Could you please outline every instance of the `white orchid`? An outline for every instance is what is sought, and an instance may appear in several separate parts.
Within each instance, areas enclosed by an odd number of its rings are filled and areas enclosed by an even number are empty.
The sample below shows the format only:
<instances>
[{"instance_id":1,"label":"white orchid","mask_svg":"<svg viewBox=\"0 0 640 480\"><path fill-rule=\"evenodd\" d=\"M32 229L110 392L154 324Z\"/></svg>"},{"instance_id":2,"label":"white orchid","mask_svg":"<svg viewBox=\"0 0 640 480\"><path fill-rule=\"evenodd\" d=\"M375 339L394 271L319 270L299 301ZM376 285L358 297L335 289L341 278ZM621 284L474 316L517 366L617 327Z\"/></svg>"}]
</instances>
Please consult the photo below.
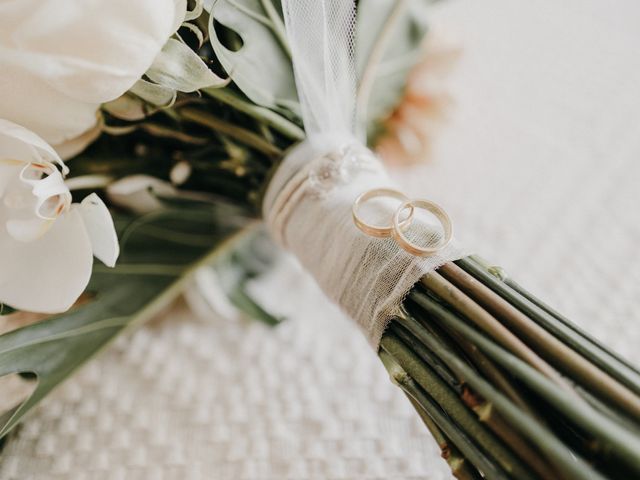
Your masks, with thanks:
<instances>
[{"instance_id":1,"label":"white orchid","mask_svg":"<svg viewBox=\"0 0 640 480\"><path fill-rule=\"evenodd\" d=\"M35 312L54 313L64 311L72 305L87 286L91 274L94 255L108 266L114 266L119 253L118 241L109 211L97 195L91 194L78 204L72 204L72 196L64 181L68 169L53 148L32 132L14 123L0 119L0 301L16 308Z\"/></svg>"},{"instance_id":2,"label":"white orchid","mask_svg":"<svg viewBox=\"0 0 640 480\"><path fill-rule=\"evenodd\" d=\"M152 65L164 46L183 21L187 12L186 0L2 0L0 7L0 116L29 128L55 147L75 139L96 126L98 109L101 104L118 98L132 87ZM92 140L91 135L85 135L85 144ZM71 151L77 152L79 146L75 144Z\"/></svg>"}]
</instances>

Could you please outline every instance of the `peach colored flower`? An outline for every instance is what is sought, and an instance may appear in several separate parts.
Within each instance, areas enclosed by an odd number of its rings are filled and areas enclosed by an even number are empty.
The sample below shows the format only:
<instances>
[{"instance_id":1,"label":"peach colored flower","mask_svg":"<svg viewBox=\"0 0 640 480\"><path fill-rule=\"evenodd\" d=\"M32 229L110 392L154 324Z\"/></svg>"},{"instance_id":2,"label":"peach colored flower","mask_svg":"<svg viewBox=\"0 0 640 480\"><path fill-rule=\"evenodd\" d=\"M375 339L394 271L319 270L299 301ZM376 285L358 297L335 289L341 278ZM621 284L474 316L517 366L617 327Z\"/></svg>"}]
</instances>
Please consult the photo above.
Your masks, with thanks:
<instances>
[{"instance_id":1,"label":"peach colored flower","mask_svg":"<svg viewBox=\"0 0 640 480\"><path fill-rule=\"evenodd\" d=\"M444 123L452 105L453 101L445 86L446 78L462 52L459 48L444 42L436 35L430 34L423 46L424 56L409 75L406 88L400 103L383 122L383 132L376 141L375 149L387 164L397 166L413 164L429 160L433 140Z\"/></svg>"}]
</instances>

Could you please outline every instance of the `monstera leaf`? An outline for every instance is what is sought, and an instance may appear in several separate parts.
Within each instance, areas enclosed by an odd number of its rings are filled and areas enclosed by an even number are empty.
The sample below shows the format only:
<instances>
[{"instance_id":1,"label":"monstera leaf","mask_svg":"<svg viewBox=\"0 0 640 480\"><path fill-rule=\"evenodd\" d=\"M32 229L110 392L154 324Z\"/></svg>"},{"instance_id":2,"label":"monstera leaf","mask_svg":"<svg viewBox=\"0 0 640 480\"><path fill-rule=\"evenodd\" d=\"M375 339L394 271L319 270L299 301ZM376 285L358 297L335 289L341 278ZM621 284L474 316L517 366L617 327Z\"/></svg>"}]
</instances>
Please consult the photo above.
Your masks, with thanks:
<instances>
[{"instance_id":1,"label":"monstera leaf","mask_svg":"<svg viewBox=\"0 0 640 480\"><path fill-rule=\"evenodd\" d=\"M280 111L284 108L298 116L299 108L292 65L282 19L280 2L272 0L211 0L205 3L205 9L210 12L209 26L211 43L217 57L233 81L247 97L258 105ZM421 44L427 32L427 8L431 0L410 1L394 24L389 26L390 32L383 49L383 55L375 69L376 74L367 109L367 123L371 132L377 128L377 120L386 116L397 103L404 89L409 72L421 57ZM374 59L371 54L381 38L380 34L387 26L395 0L359 0L357 10L355 59L358 77ZM234 47L223 45L224 29L229 29L239 38Z\"/></svg>"},{"instance_id":2,"label":"monstera leaf","mask_svg":"<svg viewBox=\"0 0 640 480\"><path fill-rule=\"evenodd\" d=\"M252 229L240 229L239 222L229 222L229 212L220 212L220 207L190 205L189 208L173 208L135 218L124 216L115 217L123 254L113 270L96 263L88 291L93 299L65 313L13 331L0 336L0 375L20 374L25 378L37 382L33 394L22 403L11 408L0 416L0 437L6 435L22 418L26 413L75 370L97 353L122 331L146 320L165 309L170 302L180 294L192 271L200 266L222 258L234 248L235 240L247 237Z\"/></svg>"},{"instance_id":3,"label":"monstera leaf","mask_svg":"<svg viewBox=\"0 0 640 480\"><path fill-rule=\"evenodd\" d=\"M291 60L288 51L278 5L268 0L215 0L204 4L210 14L209 25L210 40L216 56L233 81L249 99L258 105L277 110L284 108L291 112L297 113L299 108ZM221 40L223 32L219 25L231 30L240 37L241 41L234 50L225 45Z\"/></svg>"}]
</instances>

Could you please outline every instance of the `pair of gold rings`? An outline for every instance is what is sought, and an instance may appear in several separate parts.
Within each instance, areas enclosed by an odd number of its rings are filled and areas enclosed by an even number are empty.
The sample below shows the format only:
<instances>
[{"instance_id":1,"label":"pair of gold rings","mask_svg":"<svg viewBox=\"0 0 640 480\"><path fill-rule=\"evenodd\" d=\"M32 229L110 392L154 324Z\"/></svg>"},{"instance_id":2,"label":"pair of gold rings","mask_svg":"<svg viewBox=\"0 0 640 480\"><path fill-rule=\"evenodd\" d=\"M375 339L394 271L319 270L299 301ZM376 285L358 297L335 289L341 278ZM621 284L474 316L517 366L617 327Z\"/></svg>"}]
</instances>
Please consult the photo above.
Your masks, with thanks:
<instances>
[{"instance_id":1,"label":"pair of gold rings","mask_svg":"<svg viewBox=\"0 0 640 480\"><path fill-rule=\"evenodd\" d=\"M392 237L402 249L413 255L424 257L434 255L443 249L451 242L453 234L452 224L449 216L441 207L430 201L422 199L410 199L400 191L386 188L379 188L367 191L360 195L355 201L352 207L352 214L354 223L361 231L370 236L378 238ZM421 246L409 240L404 233L413 222L415 210L417 208L427 210L437 218L443 228L443 236L435 245ZM401 201L391 220L391 224L386 226L379 226L366 223L359 215L359 210L364 203L379 197L388 197ZM402 218L405 211L407 211L406 218Z\"/></svg>"}]
</instances>

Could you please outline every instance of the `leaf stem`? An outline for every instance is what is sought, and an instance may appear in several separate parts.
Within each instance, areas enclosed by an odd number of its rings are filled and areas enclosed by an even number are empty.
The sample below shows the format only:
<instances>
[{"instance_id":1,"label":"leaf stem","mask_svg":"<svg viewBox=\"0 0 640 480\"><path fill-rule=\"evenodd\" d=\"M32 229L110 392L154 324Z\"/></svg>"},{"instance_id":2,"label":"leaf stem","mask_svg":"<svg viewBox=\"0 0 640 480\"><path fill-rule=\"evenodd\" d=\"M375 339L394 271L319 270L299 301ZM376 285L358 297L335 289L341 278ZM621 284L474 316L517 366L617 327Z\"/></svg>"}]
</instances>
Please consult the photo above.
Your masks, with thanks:
<instances>
[{"instance_id":1,"label":"leaf stem","mask_svg":"<svg viewBox=\"0 0 640 480\"><path fill-rule=\"evenodd\" d=\"M492 403L485 400L474 398L473 394L465 394L462 399L469 399L464 402L476 413L481 421L487 424L492 431L501 438L524 460L528 462L541 478L556 478L558 474L552 474L551 469L540 455L529 446L527 442L504 422L499 415L495 413ZM410 315L398 317L395 321L407 328L406 333L401 334L402 330L394 330L406 344L406 338L411 338L412 342L409 345L418 355L424 359L421 351L425 349L430 352L419 339L422 334L434 337L427 322L421 323ZM475 354L472 358L480 356L487 365L491 365L491 372L498 375L501 381L496 382L493 377L488 377L491 381L525 411L533 416L533 411L493 363L475 348ZM457 333L456 339L458 338L464 342L470 344L467 339ZM502 388L505 384L508 388L506 392ZM421 348L413 347L416 342ZM419 335L413 332L425 331ZM447 333L456 333L449 329ZM441 363L443 361L436 356ZM466 381L462 377L461 382ZM435 356L434 352L429 354Z\"/></svg>"},{"instance_id":2,"label":"leaf stem","mask_svg":"<svg viewBox=\"0 0 640 480\"><path fill-rule=\"evenodd\" d=\"M513 401L518 406L532 415L536 415L533 409L502 371L481 352L477 347L455 331L447 331L455 340L460 347L470 359L472 364L479 370L495 385ZM412 317L408 317L405 321L412 321Z\"/></svg>"},{"instance_id":3,"label":"leaf stem","mask_svg":"<svg viewBox=\"0 0 640 480\"><path fill-rule=\"evenodd\" d=\"M459 480L483 480L475 467L471 464L447 438L437 425L431 418L423 407L419 404L417 400L404 390L406 396L433 437L440 448L441 452L441 457L447 461L453 475Z\"/></svg>"},{"instance_id":4,"label":"leaf stem","mask_svg":"<svg viewBox=\"0 0 640 480\"><path fill-rule=\"evenodd\" d=\"M408 0L396 0L393 5L391 10L381 31L380 31L374 44L359 82L356 95L356 125L362 126L359 128L365 128L367 115L367 108L378 68L389 42L392 33L408 4ZM360 135L364 132L356 132Z\"/></svg>"},{"instance_id":5,"label":"leaf stem","mask_svg":"<svg viewBox=\"0 0 640 480\"><path fill-rule=\"evenodd\" d=\"M285 53L291 58L291 52L286 33L286 30L283 21L271 0L261 0L261 4L272 24L271 26L274 33Z\"/></svg>"},{"instance_id":6,"label":"leaf stem","mask_svg":"<svg viewBox=\"0 0 640 480\"><path fill-rule=\"evenodd\" d=\"M533 479L529 468L524 465L495 435L482 424L461 400L440 377L399 339L394 329L399 325L392 324L382 340L381 345L383 349L393 356L413 379L424 389L428 391L430 395L457 424L479 445L493 456L498 464L507 472L519 479Z\"/></svg>"},{"instance_id":7,"label":"leaf stem","mask_svg":"<svg viewBox=\"0 0 640 480\"><path fill-rule=\"evenodd\" d=\"M211 114L194 108L185 108L180 110L181 117L186 120L203 126L211 130L228 136L267 155L280 157L282 154L282 150L265 140L264 138L249 130L242 128L218 118Z\"/></svg>"},{"instance_id":8,"label":"leaf stem","mask_svg":"<svg viewBox=\"0 0 640 480\"><path fill-rule=\"evenodd\" d=\"M640 418L640 397L636 396L633 392L604 372L532 320L526 315L497 294L453 263L447 263L438 270L444 277L455 285L514 330L518 331L524 338L559 369L569 374L590 389L602 397L609 399L634 417Z\"/></svg>"},{"instance_id":9,"label":"leaf stem","mask_svg":"<svg viewBox=\"0 0 640 480\"><path fill-rule=\"evenodd\" d=\"M404 359L405 363L410 352L406 351L402 352L398 358L387 349L394 350L394 346L389 344L386 334L382 342L387 344L387 348L383 346L380 352L380 357L392 380L397 384L423 408L443 432L470 461L490 479L499 480L510 480L506 472L491 459L445 414L431 397L427 395L407 372L402 364ZM401 343L398 347L402 349Z\"/></svg>"},{"instance_id":10,"label":"leaf stem","mask_svg":"<svg viewBox=\"0 0 640 480\"><path fill-rule=\"evenodd\" d=\"M434 354L428 349L414 336L405 328L398 328L394 325L393 332L419 357L432 369L454 390L459 394L463 394L463 385L464 379L458 377ZM435 336L433 330L428 333L444 343L441 337ZM403 325L402 320L398 324ZM452 348L448 344L447 348Z\"/></svg>"},{"instance_id":11,"label":"leaf stem","mask_svg":"<svg viewBox=\"0 0 640 480\"><path fill-rule=\"evenodd\" d=\"M513 289L514 282L501 281L484 266L476 256L465 258L455 262L461 268L491 289L497 294L549 331L559 339L587 358L596 365L637 394L640 394L640 373L629 363L618 356L567 319L552 310L527 292L518 286L519 290Z\"/></svg>"},{"instance_id":12,"label":"leaf stem","mask_svg":"<svg viewBox=\"0 0 640 480\"><path fill-rule=\"evenodd\" d=\"M241 98L240 96L228 89L214 88L206 88L201 90L206 94L259 121L271 127L282 134L293 140L300 141L305 138L305 133L298 125L275 112L269 109L258 106Z\"/></svg>"},{"instance_id":13,"label":"leaf stem","mask_svg":"<svg viewBox=\"0 0 640 480\"><path fill-rule=\"evenodd\" d=\"M600 413L584 401L576 402L575 397L557 386L537 370L496 344L445 308L427 296L418 292L411 292L411 297L440 322L459 332L479 347L483 352L542 397L582 430L589 432L602 443L602 451L612 454L640 474L640 440L629 431ZM515 405L500 393L494 391L493 387L447 350L443 349L427 335L420 335L420 340L431 349L454 370L465 376L466 381L480 394L486 398L490 398L505 418L526 435L555 463L561 461L560 466L576 455L532 417L518 409ZM583 478L582 466L575 470L576 478ZM571 461L570 465L580 465Z\"/></svg>"},{"instance_id":14,"label":"leaf stem","mask_svg":"<svg viewBox=\"0 0 640 480\"><path fill-rule=\"evenodd\" d=\"M421 279L422 284L446 303L486 332L499 343L531 365L563 389L573 395L577 400L581 399L561 375L495 318L448 281L435 271Z\"/></svg>"}]
</instances>

